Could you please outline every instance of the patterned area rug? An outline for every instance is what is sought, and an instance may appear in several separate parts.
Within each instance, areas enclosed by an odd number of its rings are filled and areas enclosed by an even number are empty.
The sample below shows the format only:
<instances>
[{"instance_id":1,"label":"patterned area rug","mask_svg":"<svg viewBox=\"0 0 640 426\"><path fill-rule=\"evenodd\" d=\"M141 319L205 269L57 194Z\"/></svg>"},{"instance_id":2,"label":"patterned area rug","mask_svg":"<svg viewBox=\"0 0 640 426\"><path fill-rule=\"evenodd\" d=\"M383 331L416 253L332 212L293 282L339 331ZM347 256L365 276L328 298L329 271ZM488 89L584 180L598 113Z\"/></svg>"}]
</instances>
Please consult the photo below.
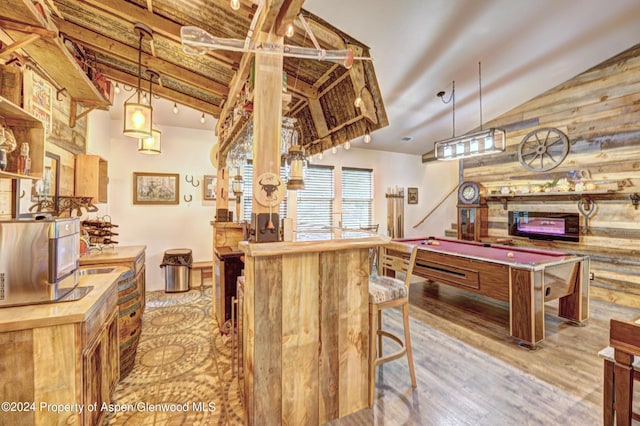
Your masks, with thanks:
<instances>
[{"instance_id":1,"label":"patterned area rug","mask_svg":"<svg viewBox=\"0 0 640 426\"><path fill-rule=\"evenodd\" d=\"M207 287L182 293L148 292L147 305L142 321L142 332L133 371L117 385L114 401L105 421L106 425L235 425L243 423L244 415L236 379L231 370L231 339L221 334L212 311L212 287Z\"/></svg>"}]
</instances>

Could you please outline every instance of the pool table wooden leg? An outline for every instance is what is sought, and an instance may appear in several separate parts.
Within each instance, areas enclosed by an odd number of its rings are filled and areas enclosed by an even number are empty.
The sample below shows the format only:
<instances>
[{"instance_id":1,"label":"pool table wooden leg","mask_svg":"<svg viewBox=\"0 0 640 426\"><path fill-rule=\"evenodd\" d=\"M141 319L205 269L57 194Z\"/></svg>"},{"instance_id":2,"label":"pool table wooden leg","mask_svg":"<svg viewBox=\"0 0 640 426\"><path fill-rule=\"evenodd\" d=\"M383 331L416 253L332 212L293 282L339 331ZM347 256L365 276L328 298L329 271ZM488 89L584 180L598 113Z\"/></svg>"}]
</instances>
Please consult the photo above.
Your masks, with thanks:
<instances>
[{"instance_id":1,"label":"pool table wooden leg","mask_svg":"<svg viewBox=\"0 0 640 426\"><path fill-rule=\"evenodd\" d=\"M573 277L574 281L573 289L572 293L559 299L559 309L558 316L568 319L577 323L581 323L588 318L589 304L588 300L589 294L589 263L587 259L576 264L576 270Z\"/></svg>"},{"instance_id":2,"label":"pool table wooden leg","mask_svg":"<svg viewBox=\"0 0 640 426\"><path fill-rule=\"evenodd\" d=\"M536 348L536 344L544 339L544 301L542 291L542 285L540 273L526 270L515 269L511 269L510 278L510 335L524 342L526 347L532 349Z\"/></svg>"}]
</instances>

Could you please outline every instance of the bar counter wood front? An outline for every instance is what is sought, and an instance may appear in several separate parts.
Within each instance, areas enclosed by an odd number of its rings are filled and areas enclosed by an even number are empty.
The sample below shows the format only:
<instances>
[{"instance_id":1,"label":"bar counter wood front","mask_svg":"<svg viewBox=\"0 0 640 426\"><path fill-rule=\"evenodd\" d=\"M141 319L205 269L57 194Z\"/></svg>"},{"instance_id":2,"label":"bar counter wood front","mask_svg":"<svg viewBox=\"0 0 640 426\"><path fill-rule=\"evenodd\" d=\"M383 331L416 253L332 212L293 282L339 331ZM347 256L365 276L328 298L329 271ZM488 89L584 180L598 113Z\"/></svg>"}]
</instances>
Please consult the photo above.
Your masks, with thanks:
<instances>
[{"instance_id":1,"label":"bar counter wood front","mask_svg":"<svg viewBox=\"0 0 640 426\"><path fill-rule=\"evenodd\" d=\"M368 285L370 249L389 241L381 237L318 241L263 243L241 243L240 248L245 254L245 276L242 342L243 353L242 360L244 402L248 424L273 425L304 425L322 424L367 407L368 371Z\"/></svg>"}]
</instances>

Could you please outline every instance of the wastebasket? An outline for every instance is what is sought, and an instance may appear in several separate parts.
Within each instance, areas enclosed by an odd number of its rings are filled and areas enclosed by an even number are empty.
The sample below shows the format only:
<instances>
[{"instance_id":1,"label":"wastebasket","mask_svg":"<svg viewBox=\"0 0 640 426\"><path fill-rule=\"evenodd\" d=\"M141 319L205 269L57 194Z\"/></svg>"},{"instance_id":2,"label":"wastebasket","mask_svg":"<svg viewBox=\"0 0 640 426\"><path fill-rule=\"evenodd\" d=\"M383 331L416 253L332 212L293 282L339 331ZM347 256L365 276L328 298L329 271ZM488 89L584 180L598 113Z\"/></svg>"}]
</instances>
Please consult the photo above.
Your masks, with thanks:
<instances>
[{"instance_id":1,"label":"wastebasket","mask_svg":"<svg viewBox=\"0 0 640 426\"><path fill-rule=\"evenodd\" d=\"M184 292L190 290L191 281L192 253L191 249L173 249L165 251L160 267L164 268L165 284L165 292Z\"/></svg>"}]
</instances>

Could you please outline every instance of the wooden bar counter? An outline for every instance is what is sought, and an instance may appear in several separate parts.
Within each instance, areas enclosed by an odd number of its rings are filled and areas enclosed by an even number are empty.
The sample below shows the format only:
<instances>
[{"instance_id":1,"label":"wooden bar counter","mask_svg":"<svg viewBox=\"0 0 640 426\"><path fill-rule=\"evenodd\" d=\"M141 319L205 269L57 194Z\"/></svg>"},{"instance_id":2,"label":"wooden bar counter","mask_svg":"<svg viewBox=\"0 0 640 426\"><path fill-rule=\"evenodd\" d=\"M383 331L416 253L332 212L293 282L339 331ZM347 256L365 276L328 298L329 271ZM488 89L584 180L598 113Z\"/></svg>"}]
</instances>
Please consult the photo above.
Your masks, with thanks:
<instances>
[{"instance_id":1,"label":"wooden bar counter","mask_svg":"<svg viewBox=\"0 0 640 426\"><path fill-rule=\"evenodd\" d=\"M242 388L248 424L273 425L308 425L321 424L367 407L368 370L368 285L370 248L389 242L385 237L374 236L363 238L264 243L240 243L240 248L245 254L245 279L242 316Z\"/></svg>"}]
</instances>

